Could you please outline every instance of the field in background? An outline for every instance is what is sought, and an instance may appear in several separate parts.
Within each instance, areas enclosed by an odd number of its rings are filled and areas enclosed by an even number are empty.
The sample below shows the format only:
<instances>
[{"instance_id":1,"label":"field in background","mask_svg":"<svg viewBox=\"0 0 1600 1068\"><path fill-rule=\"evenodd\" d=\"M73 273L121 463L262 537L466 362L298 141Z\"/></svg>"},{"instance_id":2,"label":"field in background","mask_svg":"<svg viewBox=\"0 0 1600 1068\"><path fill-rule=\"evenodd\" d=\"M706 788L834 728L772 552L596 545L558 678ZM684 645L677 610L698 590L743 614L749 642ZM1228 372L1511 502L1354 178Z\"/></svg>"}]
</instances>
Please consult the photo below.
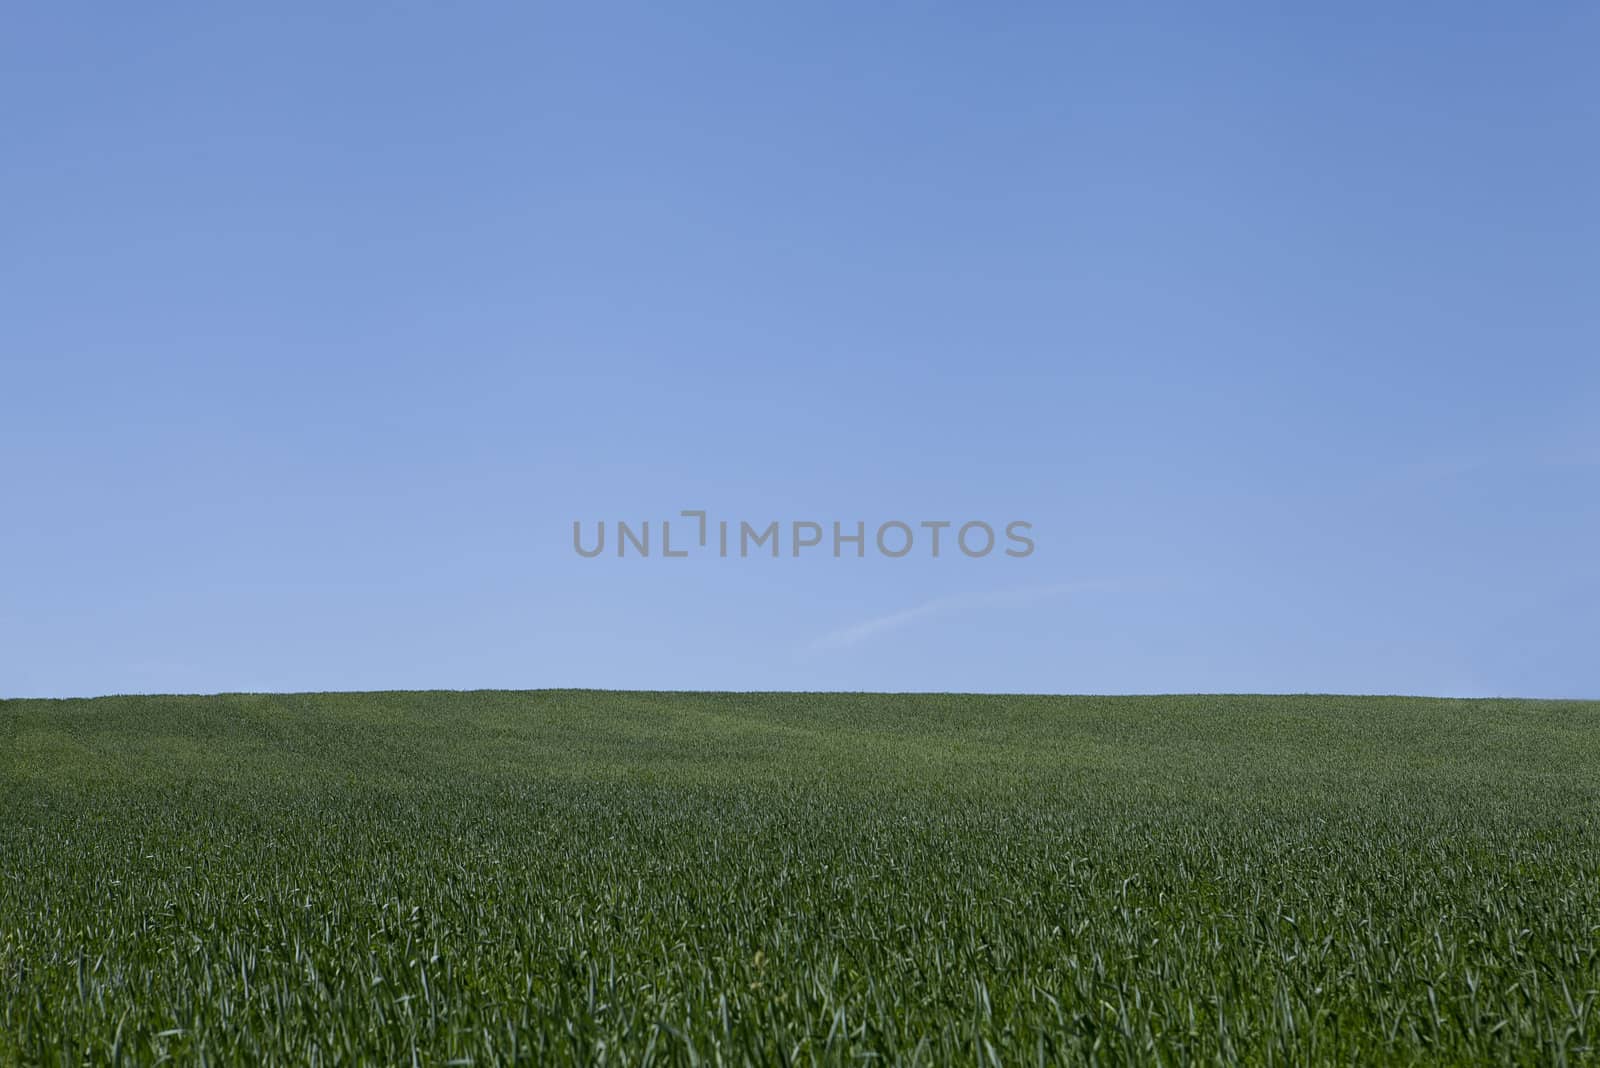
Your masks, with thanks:
<instances>
[{"instance_id":1,"label":"field in background","mask_svg":"<svg viewBox=\"0 0 1600 1068\"><path fill-rule=\"evenodd\" d=\"M1593 1062L1600 1052L1600 703L1324 697L1065 698L956 696L639 694L556 691L0 700L0 1062L200 1061L211 1063L701 1063L1088 1062Z\"/></svg>"}]
</instances>

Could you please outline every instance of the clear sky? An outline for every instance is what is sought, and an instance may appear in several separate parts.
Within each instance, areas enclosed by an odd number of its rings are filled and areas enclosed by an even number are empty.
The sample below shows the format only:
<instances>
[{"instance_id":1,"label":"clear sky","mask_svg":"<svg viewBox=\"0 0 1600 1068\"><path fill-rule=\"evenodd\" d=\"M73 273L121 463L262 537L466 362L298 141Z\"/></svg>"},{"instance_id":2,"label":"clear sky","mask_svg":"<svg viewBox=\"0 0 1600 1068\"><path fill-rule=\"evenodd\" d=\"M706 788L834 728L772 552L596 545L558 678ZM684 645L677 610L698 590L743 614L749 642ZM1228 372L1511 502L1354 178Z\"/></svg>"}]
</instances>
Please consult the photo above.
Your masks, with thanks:
<instances>
[{"instance_id":1,"label":"clear sky","mask_svg":"<svg viewBox=\"0 0 1600 1068\"><path fill-rule=\"evenodd\" d=\"M1588 4L1336 4L1310 16L1278 5L834 4L284 5L32 5L10 12L0 43L0 696L238 690L541 687L1050 691L1318 691L1600 697L1600 11ZM1031 521L1032 555L834 558L827 544L798 558L580 558L571 523L661 521L688 508L737 522Z\"/></svg>"}]
</instances>

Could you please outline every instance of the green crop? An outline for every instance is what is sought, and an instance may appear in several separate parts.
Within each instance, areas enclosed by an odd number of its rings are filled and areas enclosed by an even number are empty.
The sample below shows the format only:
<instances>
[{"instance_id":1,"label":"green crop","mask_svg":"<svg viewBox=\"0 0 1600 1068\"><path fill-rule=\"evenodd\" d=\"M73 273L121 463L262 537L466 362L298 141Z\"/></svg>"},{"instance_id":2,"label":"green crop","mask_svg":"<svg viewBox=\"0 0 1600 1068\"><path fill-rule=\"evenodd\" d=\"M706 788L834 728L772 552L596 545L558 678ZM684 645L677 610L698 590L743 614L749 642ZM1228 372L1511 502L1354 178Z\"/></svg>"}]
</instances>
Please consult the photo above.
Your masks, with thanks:
<instances>
[{"instance_id":1,"label":"green crop","mask_svg":"<svg viewBox=\"0 0 1600 1068\"><path fill-rule=\"evenodd\" d=\"M1600 703L1325 697L1060 698L936 695L622 694L565 691L121 698L0 702L0 1063L464 1064L1325 1063L1596 1063L1600 1054Z\"/></svg>"}]
</instances>

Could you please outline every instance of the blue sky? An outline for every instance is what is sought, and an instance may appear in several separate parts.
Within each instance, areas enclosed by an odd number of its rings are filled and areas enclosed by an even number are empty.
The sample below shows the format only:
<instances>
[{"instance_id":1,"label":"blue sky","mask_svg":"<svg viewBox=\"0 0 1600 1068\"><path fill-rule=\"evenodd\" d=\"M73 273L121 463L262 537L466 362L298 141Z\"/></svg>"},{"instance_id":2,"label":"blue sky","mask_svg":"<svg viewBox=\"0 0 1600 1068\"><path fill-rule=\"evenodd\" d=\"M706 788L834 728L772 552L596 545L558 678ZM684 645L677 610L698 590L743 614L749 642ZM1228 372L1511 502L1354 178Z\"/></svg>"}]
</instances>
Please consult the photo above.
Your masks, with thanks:
<instances>
[{"instance_id":1,"label":"blue sky","mask_svg":"<svg viewBox=\"0 0 1600 1068\"><path fill-rule=\"evenodd\" d=\"M1600 72L1594 7L1557 5L1341 5L1310 15L1268 5L1177 5L1134 12L1055 5L338 5L51 7L13 12L0 46L6 149L0 157L0 695L443 687L774 688L1084 692L1313 691L1600 697ZM572 522L658 521L694 507L734 521L1031 521L1037 549L1028 557L582 559L571 550Z\"/></svg>"}]
</instances>

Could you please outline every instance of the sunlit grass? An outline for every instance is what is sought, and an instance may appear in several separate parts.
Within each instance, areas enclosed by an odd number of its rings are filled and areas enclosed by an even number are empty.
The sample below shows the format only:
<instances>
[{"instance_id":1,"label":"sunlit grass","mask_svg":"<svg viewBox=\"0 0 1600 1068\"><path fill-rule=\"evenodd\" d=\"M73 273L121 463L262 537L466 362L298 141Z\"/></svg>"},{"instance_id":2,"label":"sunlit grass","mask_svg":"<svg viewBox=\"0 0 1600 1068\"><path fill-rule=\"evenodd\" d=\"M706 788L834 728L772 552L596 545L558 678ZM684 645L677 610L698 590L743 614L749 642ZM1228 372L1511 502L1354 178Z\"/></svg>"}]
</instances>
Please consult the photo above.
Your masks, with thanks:
<instances>
[{"instance_id":1,"label":"sunlit grass","mask_svg":"<svg viewBox=\"0 0 1600 1068\"><path fill-rule=\"evenodd\" d=\"M942 1062L1575 1063L1595 1061L1600 980L1600 704L1317 697L1015 698L966 696L730 695L478 692L0 701L0 1061L276 1063L937 1063Z\"/></svg>"}]
</instances>

